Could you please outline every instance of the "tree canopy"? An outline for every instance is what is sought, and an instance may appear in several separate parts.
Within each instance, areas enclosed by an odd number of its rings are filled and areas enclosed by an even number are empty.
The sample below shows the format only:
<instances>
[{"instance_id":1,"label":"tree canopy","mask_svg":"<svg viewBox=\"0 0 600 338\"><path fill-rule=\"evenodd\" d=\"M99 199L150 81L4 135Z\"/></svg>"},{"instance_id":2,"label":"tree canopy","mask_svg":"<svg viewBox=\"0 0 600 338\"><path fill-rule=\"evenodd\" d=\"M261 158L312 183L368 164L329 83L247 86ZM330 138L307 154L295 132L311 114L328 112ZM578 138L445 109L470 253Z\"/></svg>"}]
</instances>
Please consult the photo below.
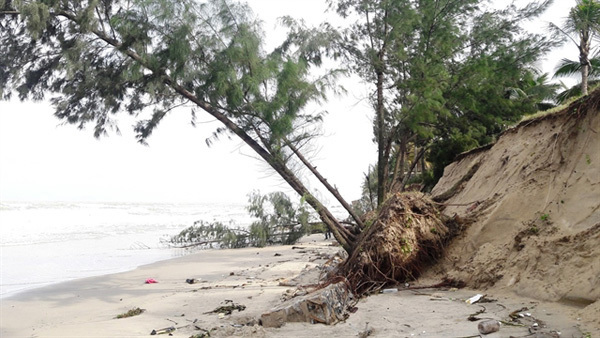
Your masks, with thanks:
<instances>
[{"instance_id":1,"label":"tree canopy","mask_svg":"<svg viewBox=\"0 0 600 338\"><path fill-rule=\"evenodd\" d=\"M192 0L176 1L161 0L99 1L41 0L37 1L1 1L0 23L5 33L0 36L0 96L6 100L16 93L20 99L40 100L50 96L57 118L82 127L92 123L96 137L118 128L117 113L125 112L139 118L135 128L139 141L144 143L164 117L177 107L189 103L211 115L223 124L207 142L224 133L232 133L241 139L263 159L301 196L314 208L342 245L349 251L352 236L308 189L288 165L295 154L289 146L297 150L313 135L314 126L322 116L302 113L308 103L324 99L328 88L334 85L336 71L328 72L317 77L310 74L311 68L320 62L317 54L304 52L303 46L266 52L263 48L263 33L258 20L247 6L224 0L212 0L202 4ZM196 110L192 110L191 121L195 118Z\"/></svg>"},{"instance_id":2,"label":"tree canopy","mask_svg":"<svg viewBox=\"0 0 600 338\"><path fill-rule=\"evenodd\" d=\"M579 67L577 67L581 74L580 92L583 96L588 94L588 80L590 73L594 67L590 59L591 48L592 42L600 36L600 2L597 0L577 0L576 4L571 10L564 25L561 27L555 24L551 24L551 28L557 33L570 40L577 46L579 53ZM559 67L558 72L559 76L564 73L566 64L563 60L563 67ZM565 99L563 97L558 99Z\"/></svg>"},{"instance_id":3,"label":"tree canopy","mask_svg":"<svg viewBox=\"0 0 600 338\"><path fill-rule=\"evenodd\" d=\"M339 45L351 68L367 82L372 84L371 100L375 114L374 125L375 140L378 145L378 159L376 169L377 200L382 203L388 193L404 189L417 163L425 157L434 165L435 176L439 178L444 167L460 152L490 142L501 130L524 114L534 111L537 103L548 97L546 93L531 91L529 95L511 95L511 92L524 92L532 73L532 64L554 44L542 35L528 33L521 27L524 21L538 17L551 1L533 2L521 8L512 5L500 10L485 9L483 1L476 0L462 1L445 0L423 1L387 1L339 0L331 2L331 6L343 17L357 18L356 23L342 33Z\"/></svg>"},{"instance_id":4,"label":"tree canopy","mask_svg":"<svg viewBox=\"0 0 600 338\"><path fill-rule=\"evenodd\" d=\"M458 152L490 142L497 133L524 114L534 110L542 95L531 66L553 43L542 36L525 32L520 23L542 13L549 1L531 3L521 8L512 5L502 10L487 10L481 0L458 1L454 0L331 0L330 5L339 15L354 20L348 29L337 30L326 24L316 28L307 28L289 18L282 19L289 30L288 39L272 51L264 50L264 35L260 23L248 6L225 0L194 1L148 0L54 0L20 1L0 0L0 99L50 99L58 118L81 128L91 124L97 137L118 128L118 115L125 112L138 118L135 128L139 142L145 143L159 123L177 107L192 104L190 119L193 124L198 110L207 113L223 124L206 140L209 144L223 134L237 135L312 207L347 251L354 251L358 234L364 227L361 218L333 187L301 153L302 148L314 135L322 116L304 112L310 102L323 102L330 88L336 88L337 70L312 71L328 57L342 57L350 69L372 84L373 93L370 98L375 112L374 133L378 148L377 178L368 180L367 188L378 187L377 197L370 199L369 205L382 204L388 193L405 188L417 163L432 162L436 176ZM357 227L350 230L343 226L308 188L293 169L295 163L303 165L336 197L352 216Z\"/></svg>"}]
</instances>

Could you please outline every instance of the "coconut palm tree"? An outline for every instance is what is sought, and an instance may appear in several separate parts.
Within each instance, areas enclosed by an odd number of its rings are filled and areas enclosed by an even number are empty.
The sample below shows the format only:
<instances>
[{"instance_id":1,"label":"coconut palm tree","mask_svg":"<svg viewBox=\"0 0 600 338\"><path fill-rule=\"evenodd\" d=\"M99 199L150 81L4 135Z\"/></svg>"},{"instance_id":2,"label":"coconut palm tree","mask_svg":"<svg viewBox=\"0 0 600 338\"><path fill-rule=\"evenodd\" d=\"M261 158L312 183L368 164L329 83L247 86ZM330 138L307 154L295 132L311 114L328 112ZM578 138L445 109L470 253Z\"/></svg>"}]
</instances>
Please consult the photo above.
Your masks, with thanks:
<instances>
[{"instance_id":1,"label":"coconut palm tree","mask_svg":"<svg viewBox=\"0 0 600 338\"><path fill-rule=\"evenodd\" d=\"M560 62L555 69L553 78L566 77L571 77L582 73L582 66L580 62L564 58ZM600 49L593 57L589 59L590 70L588 74L588 87L600 83ZM558 103L562 103L570 98L582 95L582 87L581 82L569 88L562 83L564 90L557 95L555 99Z\"/></svg>"},{"instance_id":2,"label":"coconut palm tree","mask_svg":"<svg viewBox=\"0 0 600 338\"><path fill-rule=\"evenodd\" d=\"M542 111L550 109L556 106L554 102L560 85L549 82L549 74L543 73L536 69L531 69L524 72L519 87L512 87L507 89L507 94L510 99L528 100L536 105L538 110Z\"/></svg>"},{"instance_id":3,"label":"coconut palm tree","mask_svg":"<svg viewBox=\"0 0 600 338\"><path fill-rule=\"evenodd\" d=\"M579 50L579 60L581 76L581 93L586 96L588 92L588 77L593 66L589 58L592 41L600 36L600 2L597 0L577 0L576 6L572 8L563 28L556 26L558 25L551 24L552 29L563 34L576 44Z\"/></svg>"}]
</instances>

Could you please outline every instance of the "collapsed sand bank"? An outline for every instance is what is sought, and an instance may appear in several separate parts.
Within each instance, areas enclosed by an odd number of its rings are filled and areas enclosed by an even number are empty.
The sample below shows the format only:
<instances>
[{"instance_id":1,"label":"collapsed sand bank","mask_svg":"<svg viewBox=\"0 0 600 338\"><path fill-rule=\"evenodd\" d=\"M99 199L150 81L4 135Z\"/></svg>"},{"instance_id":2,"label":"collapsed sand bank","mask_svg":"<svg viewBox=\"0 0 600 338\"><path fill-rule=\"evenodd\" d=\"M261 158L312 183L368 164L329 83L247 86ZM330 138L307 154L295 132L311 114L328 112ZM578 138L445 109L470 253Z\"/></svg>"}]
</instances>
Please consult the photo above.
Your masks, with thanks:
<instances>
[{"instance_id":1,"label":"collapsed sand bank","mask_svg":"<svg viewBox=\"0 0 600 338\"><path fill-rule=\"evenodd\" d=\"M431 194L446 204L445 213L450 216L457 215L468 222L469 226L447 249L445 259L430 272L429 276L448 276L462 280L472 287L498 291L502 290L537 299L575 305L582 308L581 314L596 330L600 331L600 191L600 90L597 90L584 100L577 101L561 112L522 123L504 133L495 144L463 155L446 169L443 177Z\"/></svg>"},{"instance_id":2,"label":"collapsed sand bank","mask_svg":"<svg viewBox=\"0 0 600 338\"><path fill-rule=\"evenodd\" d=\"M521 319L523 326L502 326L501 330L487 337L525 336L535 317L546 332L560 332L562 337L581 337L581 331L577 319L577 308L543 303L524 298L512 297L499 293L487 294L497 302L468 305L464 300L476 294L476 290L417 290L375 295L361 300L355 305L356 311L346 321L333 326L305 323L288 323L280 328L265 328L257 324L261 314L280 304L285 296L295 292L294 281L310 285L318 280L319 266L341 249L323 241L320 235L305 237L295 248L288 246L211 251L207 251L146 266L128 272L67 282L31 291L1 300L1 337L135 337L150 336L151 331L169 327L178 328L171 334L176 337L189 337L209 330L212 337L237 336L270 337L355 337L368 332L375 337L464 337L478 334L477 323L467 320L470 315L485 309L478 317L509 321L511 312L527 307L523 312L533 316ZM226 299L246 307L243 311L235 311L230 315L220 315L209 312L225 304ZM143 314L131 318L115 319L116 316L138 307L146 310ZM148 277L157 280L158 284L143 284ZM197 284L189 284L184 281L191 278L199 279Z\"/></svg>"}]
</instances>

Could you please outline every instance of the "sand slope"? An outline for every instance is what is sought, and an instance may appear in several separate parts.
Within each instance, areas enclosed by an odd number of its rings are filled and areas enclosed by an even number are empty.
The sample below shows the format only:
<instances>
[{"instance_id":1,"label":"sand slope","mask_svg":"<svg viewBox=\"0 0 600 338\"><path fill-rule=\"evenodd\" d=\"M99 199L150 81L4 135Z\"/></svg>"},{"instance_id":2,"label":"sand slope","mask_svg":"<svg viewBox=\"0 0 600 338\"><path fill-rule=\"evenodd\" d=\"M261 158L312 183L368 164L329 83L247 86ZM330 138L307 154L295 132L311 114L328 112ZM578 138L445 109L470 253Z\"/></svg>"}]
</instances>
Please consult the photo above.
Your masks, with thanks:
<instances>
[{"instance_id":1,"label":"sand slope","mask_svg":"<svg viewBox=\"0 0 600 338\"><path fill-rule=\"evenodd\" d=\"M599 111L600 91L596 90L585 103L576 102L560 113L522 123L504 133L493 146L470 152L446 168L444 176L432 192L433 197L455 194L447 201L446 214L458 216L472 221L463 234L451 244L444 261L432 271L432 275L447 275L464 280L471 286L510 290L522 295L544 300L557 301L581 308L580 317L590 320L590 325L600 330L600 307L597 302L600 297L600 115Z\"/></svg>"}]
</instances>

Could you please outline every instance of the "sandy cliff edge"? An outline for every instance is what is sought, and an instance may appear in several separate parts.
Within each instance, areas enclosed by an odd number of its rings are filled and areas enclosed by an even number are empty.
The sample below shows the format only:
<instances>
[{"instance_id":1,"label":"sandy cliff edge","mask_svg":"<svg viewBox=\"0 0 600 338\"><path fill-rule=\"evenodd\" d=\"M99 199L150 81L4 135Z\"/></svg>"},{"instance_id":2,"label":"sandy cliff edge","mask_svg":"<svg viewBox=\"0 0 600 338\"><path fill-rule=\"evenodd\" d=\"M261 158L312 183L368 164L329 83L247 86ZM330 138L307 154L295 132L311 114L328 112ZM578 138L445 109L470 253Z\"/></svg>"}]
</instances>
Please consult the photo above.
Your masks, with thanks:
<instances>
[{"instance_id":1,"label":"sandy cliff edge","mask_svg":"<svg viewBox=\"0 0 600 338\"><path fill-rule=\"evenodd\" d=\"M444 175L432 192L433 198L445 198L445 213L469 220L470 224L462 235L449 246L444 260L431 272L430 276L447 274L467 282L471 287L510 291L525 296L572 305L581 308L580 314L600 331L600 188L600 90L596 90L587 99L577 101L561 112L521 123L503 134L495 144L461 156L445 169Z\"/></svg>"}]
</instances>

